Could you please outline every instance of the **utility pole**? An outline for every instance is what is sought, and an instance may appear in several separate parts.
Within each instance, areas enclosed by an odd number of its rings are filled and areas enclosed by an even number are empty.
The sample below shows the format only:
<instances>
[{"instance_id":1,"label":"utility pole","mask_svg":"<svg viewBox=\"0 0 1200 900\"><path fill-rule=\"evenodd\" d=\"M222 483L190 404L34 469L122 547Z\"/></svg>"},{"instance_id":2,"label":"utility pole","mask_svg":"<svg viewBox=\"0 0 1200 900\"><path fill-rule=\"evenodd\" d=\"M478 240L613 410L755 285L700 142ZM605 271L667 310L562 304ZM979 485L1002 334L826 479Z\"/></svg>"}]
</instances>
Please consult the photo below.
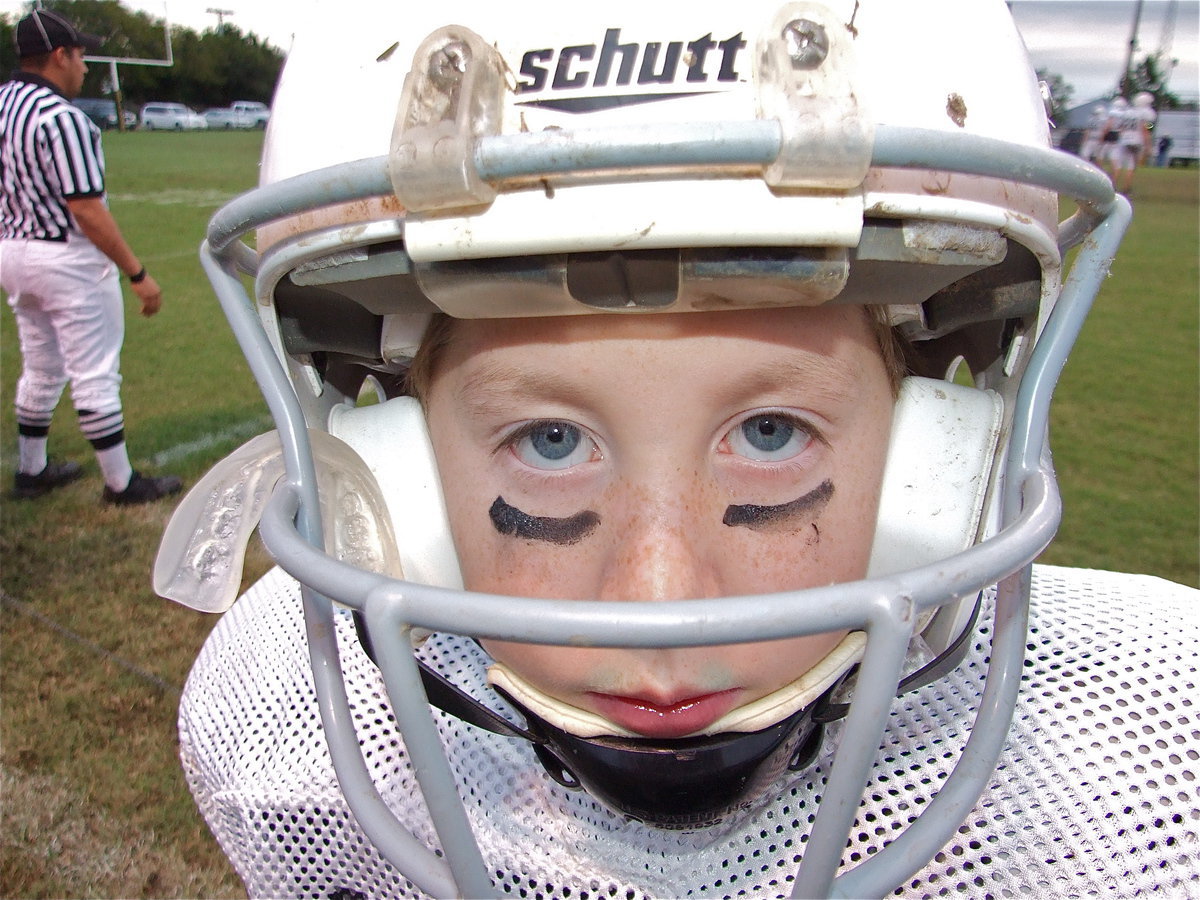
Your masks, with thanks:
<instances>
[{"instance_id":1,"label":"utility pole","mask_svg":"<svg viewBox=\"0 0 1200 900\"><path fill-rule=\"evenodd\" d=\"M217 30L219 31L223 30L224 20L225 16L231 16L235 14L235 10L233 10L210 7L206 9L207 13L216 15L218 18L218 23Z\"/></svg>"},{"instance_id":2,"label":"utility pole","mask_svg":"<svg viewBox=\"0 0 1200 900\"><path fill-rule=\"evenodd\" d=\"M1138 35L1144 0L1137 0L1128 47L1124 70L1118 86L1118 94L1124 96L1133 81L1133 61L1138 42Z\"/></svg>"}]
</instances>

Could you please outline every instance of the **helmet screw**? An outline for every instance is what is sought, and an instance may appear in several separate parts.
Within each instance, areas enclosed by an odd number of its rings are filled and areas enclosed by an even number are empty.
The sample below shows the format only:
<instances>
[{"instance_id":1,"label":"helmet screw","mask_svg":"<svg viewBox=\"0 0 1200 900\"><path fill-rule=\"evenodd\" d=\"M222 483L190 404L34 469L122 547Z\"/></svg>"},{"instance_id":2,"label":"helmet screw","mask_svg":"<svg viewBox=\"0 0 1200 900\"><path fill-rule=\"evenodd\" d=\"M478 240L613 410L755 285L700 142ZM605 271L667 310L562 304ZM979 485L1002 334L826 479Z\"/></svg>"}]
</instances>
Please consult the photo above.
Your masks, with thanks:
<instances>
[{"instance_id":1,"label":"helmet screw","mask_svg":"<svg viewBox=\"0 0 1200 900\"><path fill-rule=\"evenodd\" d=\"M429 65L429 76L434 83L442 87L446 87L461 81L466 71L471 51L463 41L451 41L440 48L432 54Z\"/></svg>"},{"instance_id":2,"label":"helmet screw","mask_svg":"<svg viewBox=\"0 0 1200 900\"><path fill-rule=\"evenodd\" d=\"M796 19L785 25L781 35L787 45L787 51L794 69L810 70L822 65L829 52L829 43L826 31L819 23L806 19Z\"/></svg>"}]
</instances>

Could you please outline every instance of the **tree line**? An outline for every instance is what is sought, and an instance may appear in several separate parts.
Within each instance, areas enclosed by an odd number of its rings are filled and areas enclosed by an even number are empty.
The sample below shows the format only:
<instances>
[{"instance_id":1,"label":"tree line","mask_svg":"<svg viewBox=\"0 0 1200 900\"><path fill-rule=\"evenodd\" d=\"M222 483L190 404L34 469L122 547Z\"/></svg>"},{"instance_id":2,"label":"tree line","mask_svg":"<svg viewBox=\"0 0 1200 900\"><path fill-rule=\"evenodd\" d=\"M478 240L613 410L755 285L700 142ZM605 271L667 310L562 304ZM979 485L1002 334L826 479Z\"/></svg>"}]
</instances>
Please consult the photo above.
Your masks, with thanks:
<instances>
[{"instance_id":1,"label":"tree line","mask_svg":"<svg viewBox=\"0 0 1200 900\"><path fill-rule=\"evenodd\" d=\"M198 33L188 27L171 26L173 66L118 65L119 86L126 109L135 110L148 101L178 101L200 110L216 106L226 106L235 100L258 100L269 104L284 58L283 52L255 36L227 23ZM82 31L102 36L106 43L98 55L159 60L167 57L163 18L125 8L116 0L44 0L40 6L63 13ZM17 66L14 36L16 22L35 6L27 2L25 11L15 15L0 14L0 72L5 76ZM114 88L108 64L90 64L81 97L112 97Z\"/></svg>"}]
</instances>

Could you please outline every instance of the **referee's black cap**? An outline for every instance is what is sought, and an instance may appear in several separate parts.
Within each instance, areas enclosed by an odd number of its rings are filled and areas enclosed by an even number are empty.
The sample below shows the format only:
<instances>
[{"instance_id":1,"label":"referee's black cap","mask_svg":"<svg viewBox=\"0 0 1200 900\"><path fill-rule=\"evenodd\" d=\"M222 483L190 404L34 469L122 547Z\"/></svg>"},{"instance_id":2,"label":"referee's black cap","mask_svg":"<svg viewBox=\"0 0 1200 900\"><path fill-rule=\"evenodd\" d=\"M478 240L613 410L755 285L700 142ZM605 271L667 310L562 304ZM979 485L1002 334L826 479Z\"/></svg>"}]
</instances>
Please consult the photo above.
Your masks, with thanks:
<instances>
[{"instance_id":1,"label":"referee's black cap","mask_svg":"<svg viewBox=\"0 0 1200 900\"><path fill-rule=\"evenodd\" d=\"M49 10L39 8L33 11L18 22L15 33L15 41L19 58L47 53L59 47L82 47L91 52L99 50L104 40L98 36L81 32L66 18L60 14Z\"/></svg>"}]
</instances>

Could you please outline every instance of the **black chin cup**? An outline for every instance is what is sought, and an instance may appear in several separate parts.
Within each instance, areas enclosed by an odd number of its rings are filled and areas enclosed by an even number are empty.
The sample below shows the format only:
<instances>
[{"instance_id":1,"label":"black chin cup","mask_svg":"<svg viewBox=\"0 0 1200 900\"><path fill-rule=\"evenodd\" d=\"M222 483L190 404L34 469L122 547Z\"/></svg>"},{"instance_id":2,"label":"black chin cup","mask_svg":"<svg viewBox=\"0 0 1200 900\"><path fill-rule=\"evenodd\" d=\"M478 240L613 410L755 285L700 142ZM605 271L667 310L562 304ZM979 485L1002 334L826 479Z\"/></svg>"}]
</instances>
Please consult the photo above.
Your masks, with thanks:
<instances>
[{"instance_id":1,"label":"black chin cup","mask_svg":"<svg viewBox=\"0 0 1200 900\"><path fill-rule=\"evenodd\" d=\"M823 705L827 697L760 731L668 740L659 740L605 736L581 738L554 727L505 695L526 718L528 731L535 737L534 751L552 779L571 789L583 789L614 811L663 830L707 827L750 805L787 770L799 771L810 766L820 752L824 725L814 720L814 710Z\"/></svg>"}]
</instances>

